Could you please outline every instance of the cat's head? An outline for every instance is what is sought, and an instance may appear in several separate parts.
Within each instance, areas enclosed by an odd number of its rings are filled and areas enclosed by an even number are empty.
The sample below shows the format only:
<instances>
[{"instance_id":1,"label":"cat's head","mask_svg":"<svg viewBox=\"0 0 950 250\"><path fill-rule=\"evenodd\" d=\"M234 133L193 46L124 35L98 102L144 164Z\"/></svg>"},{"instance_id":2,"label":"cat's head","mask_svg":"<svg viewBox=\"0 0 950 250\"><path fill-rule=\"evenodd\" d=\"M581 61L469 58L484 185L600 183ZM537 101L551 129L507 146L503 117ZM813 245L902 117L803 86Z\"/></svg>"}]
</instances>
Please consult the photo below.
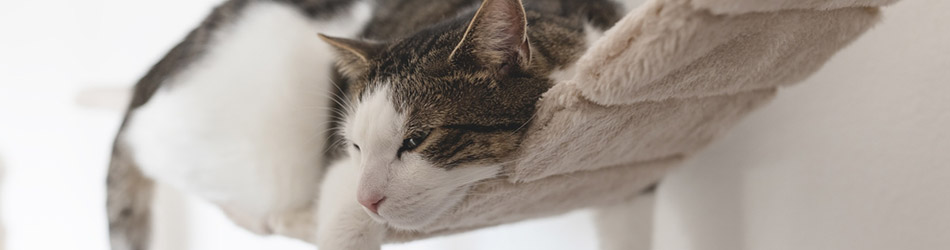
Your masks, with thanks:
<instances>
[{"instance_id":1,"label":"cat's head","mask_svg":"<svg viewBox=\"0 0 950 250\"><path fill-rule=\"evenodd\" d=\"M522 140L525 127L534 113L536 102L550 85L549 80L532 71L531 47L526 34L526 17L520 0L486 0L470 20L437 25L396 41L384 42L369 42L321 36L329 43L341 50L340 69L351 83L341 133L348 142L349 154L362 170L358 191L358 199L372 217L397 228L420 229L459 203L474 183L497 176L503 163L512 159Z\"/></svg>"}]
</instances>

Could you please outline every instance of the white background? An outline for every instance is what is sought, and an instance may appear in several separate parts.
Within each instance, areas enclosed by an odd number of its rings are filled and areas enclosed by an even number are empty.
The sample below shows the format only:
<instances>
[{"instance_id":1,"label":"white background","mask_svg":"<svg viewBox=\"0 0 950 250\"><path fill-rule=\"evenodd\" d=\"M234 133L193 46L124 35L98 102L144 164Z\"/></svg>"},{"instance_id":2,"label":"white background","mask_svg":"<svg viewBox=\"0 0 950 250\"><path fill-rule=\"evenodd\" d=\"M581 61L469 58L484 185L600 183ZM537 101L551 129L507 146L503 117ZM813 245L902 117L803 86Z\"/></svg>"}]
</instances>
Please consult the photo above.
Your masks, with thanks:
<instances>
[{"instance_id":1,"label":"white background","mask_svg":"<svg viewBox=\"0 0 950 250\"><path fill-rule=\"evenodd\" d=\"M656 239L657 249L950 249L950 25L950 2L937 0L906 0L886 9L884 21L830 61L825 68L802 84L784 89L773 103L755 113L671 176L660 190ZM79 97L84 88L123 88L129 86L206 15L217 1L201 0L130 1L126 0L70 0L22 1L0 1L0 164L6 168L0 200L7 250L63 249L108 249L104 209L104 177L112 138L122 114L110 98ZM214 208L168 189L160 191L161 204L159 248L171 250L200 249L311 249L306 245L290 240L254 236L233 227ZM388 247L394 249L595 249L595 235L586 211L565 216L490 229L462 235ZM80 107L79 102L100 108Z\"/></svg>"}]
</instances>

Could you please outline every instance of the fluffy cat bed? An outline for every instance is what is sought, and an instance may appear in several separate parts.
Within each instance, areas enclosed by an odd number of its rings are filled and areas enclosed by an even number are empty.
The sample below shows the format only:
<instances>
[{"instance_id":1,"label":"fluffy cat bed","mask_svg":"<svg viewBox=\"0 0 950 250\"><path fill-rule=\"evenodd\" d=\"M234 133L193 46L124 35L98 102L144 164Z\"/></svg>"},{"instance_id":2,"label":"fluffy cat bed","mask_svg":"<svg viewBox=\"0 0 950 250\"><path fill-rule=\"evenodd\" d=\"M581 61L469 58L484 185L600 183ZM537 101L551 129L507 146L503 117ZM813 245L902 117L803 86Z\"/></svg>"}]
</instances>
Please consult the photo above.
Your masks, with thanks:
<instances>
[{"instance_id":1,"label":"fluffy cat bed","mask_svg":"<svg viewBox=\"0 0 950 250\"><path fill-rule=\"evenodd\" d=\"M506 167L506 176L477 186L462 204L441 218L427 230L418 232L392 230L388 235L390 241L405 241L470 230L528 219L559 214L581 208L615 204L633 199L660 180L668 171L732 126L751 111L765 104L775 96L777 88L801 81L816 71L834 54L867 30L880 18L878 7L897 1L893 0L838 0L816 1L786 0L761 1L753 0L652 0L629 13L600 39L577 63L578 74L571 80L559 83L544 95L518 161Z\"/></svg>"}]
</instances>

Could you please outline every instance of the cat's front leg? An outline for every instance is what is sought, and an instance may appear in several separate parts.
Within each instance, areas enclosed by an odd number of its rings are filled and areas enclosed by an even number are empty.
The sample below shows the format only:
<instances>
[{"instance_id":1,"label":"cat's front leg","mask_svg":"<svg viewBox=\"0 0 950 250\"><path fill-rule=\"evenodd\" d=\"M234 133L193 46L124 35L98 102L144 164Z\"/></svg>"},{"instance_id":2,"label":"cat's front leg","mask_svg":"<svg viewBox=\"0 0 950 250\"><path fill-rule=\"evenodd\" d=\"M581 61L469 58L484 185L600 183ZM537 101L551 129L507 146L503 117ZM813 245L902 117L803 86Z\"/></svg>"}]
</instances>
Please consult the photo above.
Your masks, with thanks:
<instances>
[{"instance_id":1,"label":"cat's front leg","mask_svg":"<svg viewBox=\"0 0 950 250\"><path fill-rule=\"evenodd\" d=\"M351 164L349 160L344 159L333 164L325 177L321 190L318 206L317 234L316 241L320 250L379 250L386 234L386 226L375 221L365 212L357 200L357 189L359 174L358 166Z\"/></svg>"}]
</instances>

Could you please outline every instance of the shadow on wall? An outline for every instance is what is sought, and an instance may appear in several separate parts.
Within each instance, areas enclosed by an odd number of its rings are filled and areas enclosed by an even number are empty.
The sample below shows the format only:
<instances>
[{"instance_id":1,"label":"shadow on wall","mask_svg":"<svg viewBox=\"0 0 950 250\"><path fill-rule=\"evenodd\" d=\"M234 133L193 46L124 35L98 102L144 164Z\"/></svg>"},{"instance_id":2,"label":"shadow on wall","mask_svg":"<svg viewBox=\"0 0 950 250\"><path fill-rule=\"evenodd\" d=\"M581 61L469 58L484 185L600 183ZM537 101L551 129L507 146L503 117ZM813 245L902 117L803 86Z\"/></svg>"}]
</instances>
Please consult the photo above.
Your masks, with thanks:
<instances>
[{"instance_id":1,"label":"shadow on wall","mask_svg":"<svg viewBox=\"0 0 950 250\"><path fill-rule=\"evenodd\" d=\"M655 216L657 221L667 221L673 223L656 223L656 231L678 231L680 234L666 234L655 240L659 244L658 249L744 249L743 242L746 233L743 203L744 202L743 191L745 190L742 173L753 164L746 163L744 158L723 152L722 147L712 147L704 151L702 163L693 158L665 179L660 190ZM717 167L692 167L699 164ZM685 241L680 238L690 239Z\"/></svg>"}]
</instances>

